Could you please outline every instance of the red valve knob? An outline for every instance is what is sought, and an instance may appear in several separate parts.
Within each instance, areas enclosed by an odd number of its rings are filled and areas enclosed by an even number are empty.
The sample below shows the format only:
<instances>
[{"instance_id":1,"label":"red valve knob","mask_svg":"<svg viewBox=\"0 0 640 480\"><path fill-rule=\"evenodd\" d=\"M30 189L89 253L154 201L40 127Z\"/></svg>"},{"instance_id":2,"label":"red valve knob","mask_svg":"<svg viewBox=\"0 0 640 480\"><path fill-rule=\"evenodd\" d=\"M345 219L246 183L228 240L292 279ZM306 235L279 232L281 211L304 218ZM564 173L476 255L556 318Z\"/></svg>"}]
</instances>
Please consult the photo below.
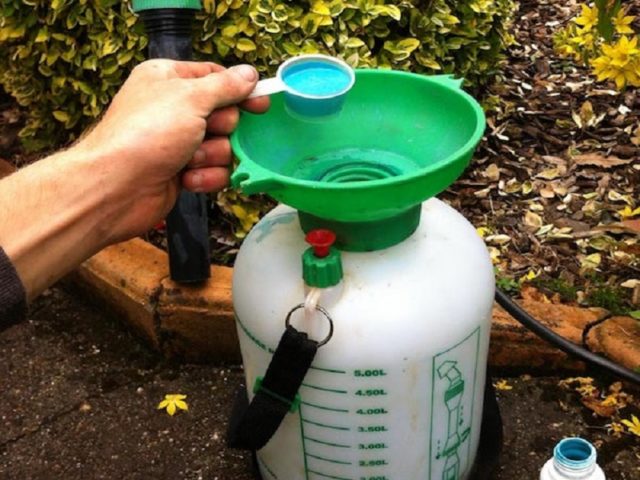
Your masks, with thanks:
<instances>
[{"instance_id":1,"label":"red valve knob","mask_svg":"<svg viewBox=\"0 0 640 480\"><path fill-rule=\"evenodd\" d=\"M306 234L305 240L313 247L314 255L319 258L323 258L329 256L330 248L336 240L336 234L330 230L324 229L315 229Z\"/></svg>"}]
</instances>

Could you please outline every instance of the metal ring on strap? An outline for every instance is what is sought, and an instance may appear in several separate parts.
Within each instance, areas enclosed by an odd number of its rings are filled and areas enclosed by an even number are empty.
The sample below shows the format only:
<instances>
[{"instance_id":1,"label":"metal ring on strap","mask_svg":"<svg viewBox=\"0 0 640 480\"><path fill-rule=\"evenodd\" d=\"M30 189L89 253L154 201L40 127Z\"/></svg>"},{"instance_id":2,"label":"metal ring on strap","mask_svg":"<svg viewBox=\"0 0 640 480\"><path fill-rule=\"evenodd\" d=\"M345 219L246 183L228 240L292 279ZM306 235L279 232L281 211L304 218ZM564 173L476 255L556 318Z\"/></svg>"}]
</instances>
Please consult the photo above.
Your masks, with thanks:
<instances>
[{"instance_id":1,"label":"metal ring on strap","mask_svg":"<svg viewBox=\"0 0 640 480\"><path fill-rule=\"evenodd\" d=\"M327 311L320 305L316 305L315 309L323 314L329 323L329 333L322 341L318 342L317 346L320 347L324 345L329 342L333 335L334 328L333 321L331 317ZM291 309L287 315L285 322L287 328L291 326L290 321L292 314L298 310L305 307L305 303L301 303Z\"/></svg>"}]
</instances>

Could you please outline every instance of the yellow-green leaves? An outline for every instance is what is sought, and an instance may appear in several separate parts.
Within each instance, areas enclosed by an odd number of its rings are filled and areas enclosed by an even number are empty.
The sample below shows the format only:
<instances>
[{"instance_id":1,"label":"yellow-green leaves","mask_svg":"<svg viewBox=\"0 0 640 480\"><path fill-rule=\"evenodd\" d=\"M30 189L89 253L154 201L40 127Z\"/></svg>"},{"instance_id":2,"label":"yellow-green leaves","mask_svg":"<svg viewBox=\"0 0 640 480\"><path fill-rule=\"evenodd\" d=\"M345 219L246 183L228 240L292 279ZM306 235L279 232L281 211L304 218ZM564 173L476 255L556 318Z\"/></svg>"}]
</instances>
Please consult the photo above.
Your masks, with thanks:
<instances>
[{"instance_id":1,"label":"yellow-green leaves","mask_svg":"<svg viewBox=\"0 0 640 480\"><path fill-rule=\"evenodd\" d=\"M110 37L105 37L100 50L98 54L100 58L111 54L117 51L120 45L118 43L114 38Z\"/></svg>"},{"instance_id":2,"label":"yellow-green leaves","mask_svg":"<svg viewBox=\"0 0 640 480\"><path fill-rule=\"evenodd\" d=\"M316 0L311 2L311 12L315 13L322 16L327 15L331 15L331 12L328 6L324 1L320 0Z\"/></svg>"},{"instance_id":3,"label":"yellow-green leaves","mask_svg":"<svg viewBox=\"0 0 640 480\"><path fill-rule=\"evenodd\" d=\"M1 28L0 29L0 42L12 39L20 38L25 35L26 31L26 25L12 25L10 24Z\"/></svg>"},{"instance_id":4,"label":"yellow-green leaves","mask_svg":"<svg viewBox=\"0 0 640 480\"><path fill-rule=\"evenodd\" d=\"M489 76L495 74L502 50L511 40L507 30L515 8L514 0L474 0L472 4L450 0L430 2L375 0L309 0L301 3L284 0L203 0L203 11L197 14L194 30L195 57L228 65L243 62L253 63L263 75L273 75L278 65L291 56L303 53L326 53L344 58L353 67L388 68L408 70L423 73L454 72L473 84L485 82ZM130 2L74 0L53 0L42 9L36 1L5 0L0 15L0 85L28 109L27 125L20 135L32 149L68 142L100 114L134 65L144 58L147 39L141 22L130 10ZM620 31L630 28L628 17L617 20Z\"/></svg>"},{"instance_id":5,"label":"yellow-green leaves","mask_svg":"<svg viewBox=\"0 0 640 480\"><path fill-rule=\"evenodd\" d=\"M364 46L365 44L361 39L356 37L353 37L348 39L345 43L345 47L348 48L358 48Z\"/></svg>"},{"instance_id":6,"label":"yellow-green leaves","mask_svg":"<svg viewBox=\"0 0 640 480\"><path fill-rule=\"evenodd\" d=\"M171 416L175 415L178 410L188 411L188 404L184 401L187 397L186 395L178 394L166 394L164 400L158 404L157 409L166 409L166 412Z\"/></svg>"},{"instance_id":7,"label":"yellow-green leaves","mask_svg":"<svg viewBox=\"0 0 640 480\"><path fill-rule=\"evenodd\" d=\"M397 21L401 19L402 14L400 9L394 5L376 5L367 11L371 14L375 16L387 16Z\"/></svg>"},{"instance_id":8,"label":"yellow-green leaves","mask_svg":"<svg viewBox=\"0 0 640 480\"><path fill-rule=\"evenodd\" d=\"M250 52L256 50L257 47L253 41L247 38L242 38L237 41L237 42L235 46L239 51L244 52Z\"/></svg>"},{"instance_id":9,"label":"yellow-green leaves","mask_svg":"<svg viewBox=\"0 0 640 480\"><path fill-rule=\"evenodd\" d=\"M388 41L384 43L384 49L392 54L395 61L401 61L407 59L411 54L415 50L420 46L420 41L415 38L409 38L396 41Z\"/></svg>"},{"instance_id":10,"label":"yellow-green leaves","mask_svg":"<svg viewBox=\"0 0 640 480\"><path fill-rule=\"evenodd\" d=\"M68 113L61 110L56 110L52 112L54 118L60 122L65 123L69 121L70 120L70 116Z\"/></svg>"}]
</instances>

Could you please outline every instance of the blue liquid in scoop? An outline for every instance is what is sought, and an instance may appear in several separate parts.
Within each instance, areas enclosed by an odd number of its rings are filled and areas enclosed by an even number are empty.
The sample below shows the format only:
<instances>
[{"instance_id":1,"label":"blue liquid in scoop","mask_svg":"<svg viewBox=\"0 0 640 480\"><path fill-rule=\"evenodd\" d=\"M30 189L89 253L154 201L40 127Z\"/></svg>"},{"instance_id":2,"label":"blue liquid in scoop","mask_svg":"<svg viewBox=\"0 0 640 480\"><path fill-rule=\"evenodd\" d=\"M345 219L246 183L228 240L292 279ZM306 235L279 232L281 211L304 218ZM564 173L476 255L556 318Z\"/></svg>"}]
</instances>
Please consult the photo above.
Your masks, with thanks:
<instances>
[{"instance_id":1,"label":"blue liquid in scoop","mask_svg":"<svg viewBox=\"0 0 640 480\"><path fill-rule=\"evenodd\" d=\"M322 96L331 96L342 92L348 87L351 79L348 73L336 66L327 63L310 61L295 65L285 70L283 77L284 83L291 89L303 95Z\"/></svg>"}]
</instances>

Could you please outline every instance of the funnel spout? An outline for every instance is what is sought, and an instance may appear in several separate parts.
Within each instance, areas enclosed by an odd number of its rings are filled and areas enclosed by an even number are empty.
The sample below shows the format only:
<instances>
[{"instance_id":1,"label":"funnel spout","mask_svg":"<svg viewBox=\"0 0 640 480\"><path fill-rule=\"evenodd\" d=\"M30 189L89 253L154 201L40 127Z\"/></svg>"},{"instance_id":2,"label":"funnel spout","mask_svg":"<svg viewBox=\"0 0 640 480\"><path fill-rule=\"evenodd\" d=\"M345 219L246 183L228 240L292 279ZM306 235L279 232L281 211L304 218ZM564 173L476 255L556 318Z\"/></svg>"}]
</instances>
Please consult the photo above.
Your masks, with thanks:
<instances>
[{"instance_id":1,"label":"funnel spout","mask_svg":"<svg viewBox=\"0 0 640 480\"><path fill-rule=\"evenodd\" d=\"M231 186L236 189L241 189L244 194L248 195L260 193L273 193L273 191L278 189L282 186L280 182L273 178L273 174L255 168L250 171L243 167L242 162L232 174L230 180Z\"/></svg>"},{"instance_id":2,"label":"funnel spout","mask_svg":"<svg viewBox=\"0 0 640 480\"><path fill-rule=\"evenodd\" d=\"M431 80L444 85L452 87L452 88L461 89L463 84L464 80L463 78L455 78L455 76L450 74L443 75L430 76Z\"/></svg>"}]
</instances>

